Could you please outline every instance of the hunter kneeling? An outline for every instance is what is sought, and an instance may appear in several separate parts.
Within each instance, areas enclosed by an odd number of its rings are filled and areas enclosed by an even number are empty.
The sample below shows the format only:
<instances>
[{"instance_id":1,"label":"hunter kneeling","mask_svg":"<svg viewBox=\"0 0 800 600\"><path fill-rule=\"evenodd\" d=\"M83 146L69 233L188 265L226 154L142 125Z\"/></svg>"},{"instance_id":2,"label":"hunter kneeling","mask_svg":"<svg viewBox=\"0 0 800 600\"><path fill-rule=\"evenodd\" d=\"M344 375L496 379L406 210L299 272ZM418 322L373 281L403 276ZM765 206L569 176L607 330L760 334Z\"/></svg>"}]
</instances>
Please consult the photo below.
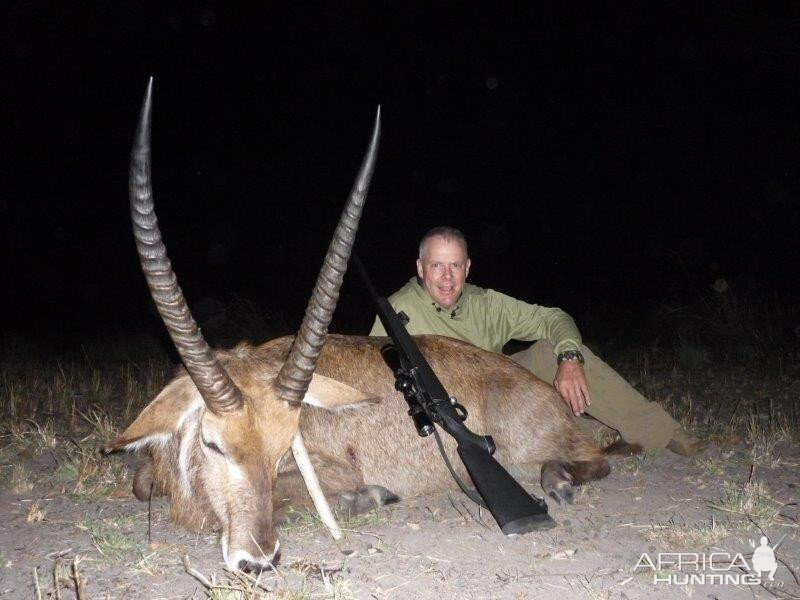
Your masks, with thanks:
<instances>
[{"instance_id":1,"label":"hunter kneeling","mask_svg":"<svg viewBox=\"0 0 800 600\"><path fill-rule=\"evenodd\" d=\"M563 310L526 303L496 291L465 283L471 264L464 235L455 228L443 226L432 229L421 238L417 262L417 275L389 298L394 310L405 315L407 331L413 335L437 334L459 339L498 354L509 340L537 341L529 348L510 357L544 381L551 381L561 397L576 416L586 414L618 432L623 440L644 450L665 448L684 456L693 456L705 446L704 442L692 436L657 403L648 401L609 366L582 344L581 337L573 319ZM382 336L387 334L377 318L369 335Z\"/></svg>"}]
</instances>

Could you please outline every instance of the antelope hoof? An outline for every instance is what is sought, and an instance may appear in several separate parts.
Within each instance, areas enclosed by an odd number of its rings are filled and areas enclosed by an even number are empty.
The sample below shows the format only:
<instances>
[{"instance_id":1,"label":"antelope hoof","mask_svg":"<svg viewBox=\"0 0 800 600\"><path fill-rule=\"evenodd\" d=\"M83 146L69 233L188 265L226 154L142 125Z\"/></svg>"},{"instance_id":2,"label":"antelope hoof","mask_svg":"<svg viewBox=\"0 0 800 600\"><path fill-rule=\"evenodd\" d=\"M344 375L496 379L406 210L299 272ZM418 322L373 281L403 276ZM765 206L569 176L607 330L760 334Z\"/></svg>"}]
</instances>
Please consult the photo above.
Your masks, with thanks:
<instances>
[{"instance_id":1,"label":"antelope hoof","mask_svg":"<svg viewBox=\"0 0 800 600\"><path fill-rule=\"evenodd\" d=\"M564 463L557 461L548 461L542 465L541 476L541 484L544 491L552 498L562 506L565 504L572 504L574 500L574 491L572 477L568 471Z\"/></svg>"},{"instance_id":2,"label":"antelope hoof","mask_svg":"<svg viewBox=\"0 0 800 600\"><path fill-rule=\"evenodd\" d=\"M399 501L399 497L385 487L377 485L365 485L354 491L350 491L342 493L338 504L338 508L343 511L353 515L366 513L373 509Z\"/></svg>"},{"instance_id":3,"label":"antelope hoof","mask_svg":"<svg viewBox=\"0 0 800 600\"><path fill-rule=\"evenodd\" d=\"M574 500L574 490L572 486L569 482L561 482L556 488L547 491L548 495L556 501L559 505L563 506L566 504L572 504Z\"/></svg>"}]
</instances>

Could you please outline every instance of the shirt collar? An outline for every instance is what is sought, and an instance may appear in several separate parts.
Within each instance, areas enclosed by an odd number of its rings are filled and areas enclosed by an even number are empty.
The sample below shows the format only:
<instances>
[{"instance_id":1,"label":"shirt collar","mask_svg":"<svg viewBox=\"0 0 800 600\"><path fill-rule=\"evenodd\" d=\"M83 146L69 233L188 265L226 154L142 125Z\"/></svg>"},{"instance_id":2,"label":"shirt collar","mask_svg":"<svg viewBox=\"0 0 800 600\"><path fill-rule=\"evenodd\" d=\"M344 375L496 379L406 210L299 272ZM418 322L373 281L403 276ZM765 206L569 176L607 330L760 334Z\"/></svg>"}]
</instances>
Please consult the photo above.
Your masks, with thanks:
<instances>
[{"instance_id":1,"label":"shirt collar","mask_svg":"<svg viewBox=\"0 0 800 600\"><path fill-rule=\"evenodd\" d=\"M465 283L462 289L462 292L455 306L449 309L439 306L430 296L424 288L419 277L415 276L411 278L410 283L420 299L438 313L449 314L450 318L456 318L461 314L467 297L471 292L470 285Z\"/></svg>"}]
</instances>

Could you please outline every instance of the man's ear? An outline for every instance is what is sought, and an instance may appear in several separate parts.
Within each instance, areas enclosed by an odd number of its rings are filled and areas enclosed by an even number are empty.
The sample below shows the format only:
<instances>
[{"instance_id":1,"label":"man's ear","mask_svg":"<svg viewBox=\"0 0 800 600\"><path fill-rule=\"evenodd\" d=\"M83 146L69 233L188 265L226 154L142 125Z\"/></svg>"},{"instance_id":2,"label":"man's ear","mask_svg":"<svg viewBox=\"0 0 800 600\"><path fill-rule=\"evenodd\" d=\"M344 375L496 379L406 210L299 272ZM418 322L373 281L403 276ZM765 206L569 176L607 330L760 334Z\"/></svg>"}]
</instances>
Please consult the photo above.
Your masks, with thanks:
<instances>
[{"instance_id":1,"label":"man's ear","mask_svg":"<svg viewBox=\"0 0 800 600\"><path fill-rule=\"evenodd\" d=\"M196 388L188 377L182 377L171 382L161 392L117 438L103 449L104 453L108 453L120 450L137 450L151 444L165 443L173 434L179 430L188 415L203 406L203 400Z\"/></svg>"},{"instance_id":2,"label":"man's ear","mask_svg":"<svg viewBox=\"0 0 800 600\"><path fill-rule=\"evenodd\" d=\"M471 261L468 257L465 264L465 280L468 275L469 275L469 270L471 265Z\"/></svg>"},{"instance_id":3,"label":"man's ear","mask_svg":"<svg viewBox=\"0 0 800 600\"><path fill-rule=\"evenodd\" d=\"M421 258L418 258L416 262L418 276L419 276L420 280L424 279L424 272L422 260Z\"/></svg>"},{"instance_id":4,"label":"man's ear","mask_svg":"<svg viewBox=\"0 0 800 600\"><path fill-rule=\"evenodd\" d=\"M377 403L381 401L380 397L368 395L346 384L334 379L314 373L303 403L331 411L335 411L346 408L353 408Z\"/></svg>"}]
</instances>

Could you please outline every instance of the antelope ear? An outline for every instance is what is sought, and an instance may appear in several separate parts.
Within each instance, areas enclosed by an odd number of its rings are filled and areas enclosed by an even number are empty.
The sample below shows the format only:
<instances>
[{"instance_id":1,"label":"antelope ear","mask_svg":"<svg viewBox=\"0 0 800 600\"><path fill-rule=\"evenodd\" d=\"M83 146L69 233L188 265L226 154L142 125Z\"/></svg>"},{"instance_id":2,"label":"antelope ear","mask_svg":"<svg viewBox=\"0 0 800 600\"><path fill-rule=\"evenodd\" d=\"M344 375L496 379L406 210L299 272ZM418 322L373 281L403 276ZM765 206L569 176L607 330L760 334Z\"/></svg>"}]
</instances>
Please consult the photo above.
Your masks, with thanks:
<instances>
[{"instance_id":1,"label":"antelope ear","mask_svg":"<svg viewBox=\"0 0 800 600\"><path fill-rule=\"evenodd\" d=\"M167 385L159 394L117 438L104 448L103 452L108 453L120 450L137 450L154 443L166 443L174 432L179 430L187 416L203 405L203 400L196 388L188 377L180 377Z\"/></svg>"},{"instance_id":2,"label":"antelope ear","mask_svg":"<svg viewBox=\"0 0 800 600\"><path fill-rule=\"evenodd\" d=\"M303 400L303 403L331 411L335 411L346 408L353 408L370 404L375 404L381 401L380 397L368 395L359 390L337 380L324 376L315 373Z\"/></svg>"}]
</instances>

